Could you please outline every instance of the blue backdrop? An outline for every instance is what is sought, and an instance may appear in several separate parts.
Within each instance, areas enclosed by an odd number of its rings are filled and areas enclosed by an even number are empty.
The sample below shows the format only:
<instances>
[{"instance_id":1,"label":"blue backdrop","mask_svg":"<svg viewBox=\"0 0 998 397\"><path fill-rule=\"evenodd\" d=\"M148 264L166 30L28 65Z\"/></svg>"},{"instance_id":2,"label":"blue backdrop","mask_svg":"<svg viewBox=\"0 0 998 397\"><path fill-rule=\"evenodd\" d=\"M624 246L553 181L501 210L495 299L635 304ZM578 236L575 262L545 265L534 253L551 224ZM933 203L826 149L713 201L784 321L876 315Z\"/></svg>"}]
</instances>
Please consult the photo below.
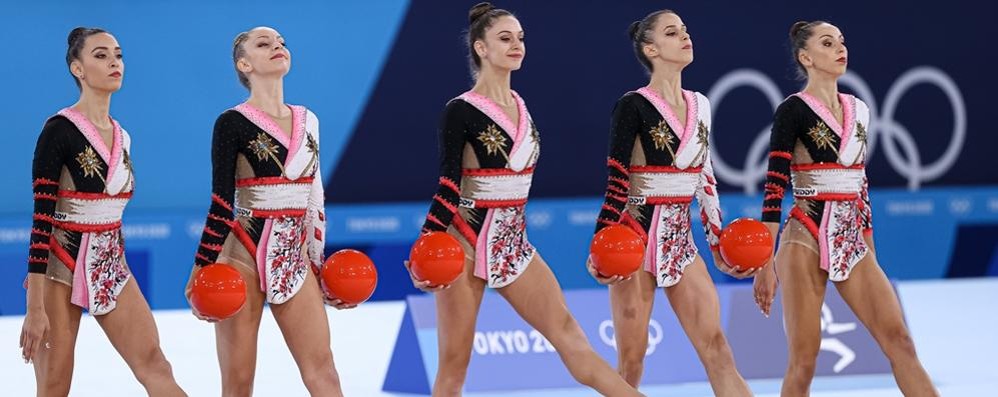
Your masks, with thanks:
<instances>
[{"instance_id":1,"label":"blue backdrop","mask_svg":"<svg viewBox=\"0 0 998 397\"><path fill-rule=\"evenodd\" d=\"M421 223L436 182L436 124L445 102L471 86L462 38L468 8L474 3L394 0L358 1L131 2L114 0L95 6L76 2L22 2L4 7L0 32L7 40L2 72L5 166L0 168L0 264L0 314L21 313L31 207L30 160L37 133L47 116L75 101L78 95L64 64L66 33L76 25L101 26L116 34L127 60L124 89L113 97L112 113L131 134L138 191L125 214L128 260L154 308L185 307L182 294L209 199L209 143L214 117L247 96L232 72L231 41L237 33L259 25L275 26L286 38L294 59L285 87L288 102L308 105L322 120L323 162L330 218L328 251L348 246L364 249L378 263L381 279L375 299L398 298L413 291L400 264ZM531 237L567 289L594 286L582 267L605 180L606 138L612 104L621 94L647 83L625 33L627 24L660 6L673 6L686 22L696 45L696 59L684 74L684 86L708 94L714 107L714 157L725 217L758 216L766 137L774 104L798 89L785 41L789 24L798 19L828 19L843 29L850 52L850 72L841 87L865 100L874 112L869 173L873 189L875 233L880 260L892 278L919 278L998 275L998 177L989 162L998 143L986 118L997 79L991 69L995 56L979 47L983 38L998 34L991 21L998 7L990 2L964 7L942 7L934 2L866 2L847 0L825 5L794 2L649 3L636 1L504 1L497 4L517 13L526 31L528 55L512 84L526 99L545 143L528 210ZM717 282L731 281L715 273Z\"/></svg>"}]
</instances>

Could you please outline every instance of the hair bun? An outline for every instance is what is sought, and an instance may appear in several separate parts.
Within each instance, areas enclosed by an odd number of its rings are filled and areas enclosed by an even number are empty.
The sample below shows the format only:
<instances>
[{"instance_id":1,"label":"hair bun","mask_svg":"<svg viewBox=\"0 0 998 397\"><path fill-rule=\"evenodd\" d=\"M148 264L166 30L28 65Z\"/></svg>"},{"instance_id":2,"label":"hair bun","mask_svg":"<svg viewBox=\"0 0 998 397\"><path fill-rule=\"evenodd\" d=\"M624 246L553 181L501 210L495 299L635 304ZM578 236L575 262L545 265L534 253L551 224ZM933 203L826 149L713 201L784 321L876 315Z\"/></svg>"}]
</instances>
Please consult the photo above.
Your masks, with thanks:
<instances>
[{"instance_id":1,"label":"hair bun","mask_svg":"<svg viewBox=\"0 0 998 397\"><path fill-rule=\"evenodd\" d=\"M795 38L806 26L810 24L810 22L804 21L796 21L791 27L789 34L791 39Z\"/></svg>"},{"instance_id":2,"label":"hair bun","mask_svg":"<svg viewBox=\"0 0 998 397\"><path fill-rule=\"evenodd\" d=\"M474 24L476 20L477 20L489 12L495 9L495 6L488 2L481 2L473 6L469 11L469 24Z\"/></svg>"},{"instance_id":3,"label":"hair bun","mask_svg":"<svg viewBox=\"0 0 998 397\"><path fill-rule=\"evenodd\" d=\"M635 41L639 40L638 39L639 30L641 22L639 19L639 21L635 21L631 23L628 29L628 34L630 38L634 41Z\"/></svg>"},{"instance_id":4,"label":"hair bun","mask_svg":"<svg viewBox=\"0 0 998 397\"><path fill-rule=\"evenodd\" d=\"M77 27L72 29L69 34L67 40L67 45L72 46L74 42L80 38L88 28L82 27Z\"/></svg>"}]
</instances>

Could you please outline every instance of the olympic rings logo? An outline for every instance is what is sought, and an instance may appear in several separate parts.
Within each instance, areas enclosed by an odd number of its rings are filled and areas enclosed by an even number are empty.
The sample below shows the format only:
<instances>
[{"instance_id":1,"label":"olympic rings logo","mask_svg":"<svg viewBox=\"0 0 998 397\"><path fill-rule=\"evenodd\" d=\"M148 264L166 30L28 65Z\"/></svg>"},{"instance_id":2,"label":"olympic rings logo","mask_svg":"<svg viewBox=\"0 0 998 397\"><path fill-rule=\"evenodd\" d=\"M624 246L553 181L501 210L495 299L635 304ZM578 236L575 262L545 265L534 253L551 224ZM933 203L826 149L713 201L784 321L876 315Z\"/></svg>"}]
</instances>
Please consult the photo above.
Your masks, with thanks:
<instances>
[{"instance_id":1,"label":"olympic rings logo","mask_svg":"<svg viewBox=\"0 0 998 397\"><path fill-rule=\"evenodd\" d=\"M645 354L647 357L655 352L657 345L661 343L664 337L664 333L661 325L656 319L650 319L648 328L649 336ZM615 333L612 320L603 320L599 326L599 335L604 344L616 349Z\"/></svg>"},{"instance_id":2,"label":"olympic rings logo","mask_svg":"<svg viewBox=\"0 0 998 397\"><path fill-rule=\"evenodd\" d=\"M891 167L908 181L908 187L913 190L919 188L922 183L939 178L953 166L963 146L966 136L966 109L961 92L953 80L944 72L934 67L920 66L909 70L900 76L891 86L886 95L881 112L870 88L860 76L850 71L840 78L839 84L848 88L870 108L870 124L867 128L868 137L867 158L874 152L878 139L885 139L884 152ZM946 95L951 106L954 122L949 143L941 157L933 162L923 165L917 144L908 129L894 119L895 112L903 95L914 86L922 83L934 85ZM709 136L711 154L716 177L727 183L743 187L746 193L754 194L765 177L768 164L769 135L773 124L769 124L755 139L751 144L742 169L738 169L724 161L717 151L713 134ZM726 94L737 87L747 86L759 89L770 103L774 111L785 98L773 81L759 71L751 69L737 69L727 74L715 83L707 95L714 109L718 109Z\"/></svg>"}]
</instances>

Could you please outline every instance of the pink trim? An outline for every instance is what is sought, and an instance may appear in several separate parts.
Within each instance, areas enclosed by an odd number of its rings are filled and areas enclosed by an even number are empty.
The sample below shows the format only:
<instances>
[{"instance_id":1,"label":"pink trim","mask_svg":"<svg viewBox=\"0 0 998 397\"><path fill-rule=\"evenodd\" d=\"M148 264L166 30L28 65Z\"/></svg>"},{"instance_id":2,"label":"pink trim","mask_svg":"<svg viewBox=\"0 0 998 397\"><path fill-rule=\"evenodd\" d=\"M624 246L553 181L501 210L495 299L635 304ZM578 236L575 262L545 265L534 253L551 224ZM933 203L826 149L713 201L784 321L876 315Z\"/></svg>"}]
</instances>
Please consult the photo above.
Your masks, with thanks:
<instances>
[{"instance_id":1,"label":"pink trim","mask_svg":"<svg viewBox=\"0 0 998 397\"><path fill-rule=\"evenodd\" d=\"M491 229L495 209L489 209L482 224L483 226L479 232L476 244L474 275L487 281L488 281L488 273L487 269L488 265L488 240L489 230Z\"/></svg>"},{"instance_id":2,"label":"pink trim","mask_svg":"<svg viewBox=\"0 0 998 397\"><path fill-rule=\"evenodd\" d=\"M112 119L111 121L113 125L113 140L111 152L111 156L106 179L110 184L114 175L122 155L123 147L123 140L120 126L117 121Z\"/></svg>"},{"instance_id":3,"label":"pink trim","mask_svg":"<svg viewBox=\"0 0 998 397\"><path fill-rule=\"evenodd\" d=\"M292 160L297 154L300 149L303 138L306 133L305 128L307 112L305 106L293 105L289 105L289 107L292 111L292 131L290 145L288 155L285 162L285 167L289 166Z\"/></svg>"},{"instance_id":4,"label":"pink trim","mask_svg":"<svg viewBox=\"0 0 998 397\"><path fill-rule=\"evenodd\" d=\"M819 245L820 268L826 271L829 271L829 251L827 239L828 226L828 222L831 216L832 205L828 205L826 204L819 229L817 238Z\"/></svg>"},{"instance_id":5,"label":"pink trim","mask_svg":"<svg viewBox=\"0 0 998 397\"><path fill-rule=\"evenodd\" d=\"M696 96L691 91L685 90L683 92L685 100L687 104L687 118L684 131L681 140L680 144L676 152L677 156L681 153L690 141L690 137L694 135L694 131L697 129L698 107L699 105Z\"/></svg>"},{"instance_id":6,"label":"pink trim","mask_svg":"<svg viewBox=\"0 0 998 397\"><path fill-rule=\"evenodd\" d=\"M819 116L840 138L840 151L843 150L851 135L855 119L855 102L853 97L849 95L840 93L838 97L840 104L843 108L843 123L845 128L839 123L830 110L819 100L813 96L802 91L792 95L797 96L803 100L813 112Z\"/></svg>"},{"instance_id":7,"label":"pink trim","mask_svg":"<svg viewBox=\"0 0 998 397\"><path fill-rule=\"evenodd\" d=\"M267 266L266 265L266 257L270 238L273 226L273 219L267 219L260 237L260 240L257 246L256 255L257 268L260 281L260 290L266 292L266 285L265 283Z\"/></svg>"},{"instance_id":8,"label":"pink trim","mask_svg":"<svg viewBox=\"0 0 998 397\"><path fill-rule=\"evenodd\" d=\"M527 134L529 127L529 118L524 101L516 92L511 90L511 94L516 102L518 111L519 124L515 125L505 112L492 100L485 96L472 91L468 91L457 97L461 99L475 107L500 126L513 141L513 145L509 153L510 158L515 153L522 143Z\"/></svg>"},{"instance_id":9,"label":"pink trim","mask_svg":"<svg viewBox=\"0 0 998 397\"><path fill-rule=\"evenodd\" d=\"M114 119L109 116L109 120L113 125L112 148L108 148L95 125L79 111L71 107L67 107L59 111L57 114L65 117L77 127L106 163L108 167L106 178L107 182L112 179L122 153L122 134L120 125Z\"/></svg>"},{"instance_id":10,"label":"pink trim","mask_svg":"<svg viewBox=\"0 0 998 397\"><path fill-rule=\"evenodd\" d=\"M81 307L89 309L89 290L86 281L86 259L89 248L89 244L90 234L84 233L79 244L80 250L76 259L76 263L74 268L73 281L71 292L71 303Z\"/></svg>"},{"instance_id":11,"label":"pink trim","mask_svg":"<svg viewBox=\"0 0 998 397\"><path fill-rule=\"evenodd\" d=\"M468 91L457 97L474 106L497 124L511 138L515 141L515 137L517 131L513 123L502 109L492 100L484 96L471 91Z\"/></svg>"},{"instance_id":12,"label":"pink trim","mask_svg":"<svg viewBox=\"0 0 998 397\"><path fill-rule=\"evenodd\" d=\"M524 141L530 127L530 123L529 122L530 118L524 102L515 91L510 91L517 103L519 122L514 141L514 143L510 151L510 157L512 158L514 153L518 151Z\"/></svg>"},{"instance_id":13,"label":"pink trim","mask_svg":"<svg viewBox=\"0 0 998 397\"><path fill-rule=\"evenodd\" d=\"M290 154L291 139L269 115L245 102L231 108L243 115L250 121L269 135L274 138L286 148L288 148ZM289 106L292 111L293 119L294 117L294 109ZM291 135L295 134L292 130ZM292 124L295 125L293 120Z\"/></svg>"},{"instance_id":14,"label":"pink trim","mask_svg":"<svg viewBox=\"0 0 998 397\"><path fill-rule=\"evenodd\" d=\"M679 120L675 113L665 100L658 95L655 91L646 86L639 89L636 92L644 97L658 110L660 114L670 127L680 137L680 145L676 151L677 155L685 148L689 137L692 136L697 124L696 122L698 115L698 103L695 95L692 91L686 90L682 91L684 100L687 106L686 113L686 123L682 125L679 124Z\"/></svg>"},{"instance_id":15,"label":"pink trim","mask_svg":"<svg viewBox=\"0 0 998 397\"><path fill-rule=\"evenodd\" d=\"M657 253L658 227L660 222L661 210L661 206L656 206L652 216L652 221L647 235L645 255L645 271L657 276Z\"/></svg>"},{"instance_id":16,"label":"pink trim","mask_svg":"<svg viewBox=\"0 0 998 397\"><path fill-rule=\"evenodd\" d=\"M855 129L855 98L850 95L840 94L840 102L842 103L843 111L843 120L844 126L843 126L839 152L842 153L848 144Z\"/></svg>"}]
</instances>

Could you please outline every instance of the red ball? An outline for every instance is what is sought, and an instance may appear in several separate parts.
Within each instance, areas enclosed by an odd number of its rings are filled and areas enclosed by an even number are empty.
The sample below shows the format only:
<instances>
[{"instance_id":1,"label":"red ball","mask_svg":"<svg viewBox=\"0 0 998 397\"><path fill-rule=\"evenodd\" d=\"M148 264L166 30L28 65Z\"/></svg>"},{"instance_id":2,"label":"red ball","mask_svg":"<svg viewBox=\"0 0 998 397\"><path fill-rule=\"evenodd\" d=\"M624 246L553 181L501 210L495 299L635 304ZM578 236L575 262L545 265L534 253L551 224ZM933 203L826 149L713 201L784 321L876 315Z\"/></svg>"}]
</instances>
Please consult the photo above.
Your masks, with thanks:
<instances>
[{"instance_id":1,"label":"red ball","mask_svg":"<svg viewBox=\"0 0 998 397\"><path fill-rule=\"evenodd\" d=\"M360 251L349 249L343 249L330 256L325 262L321 271L321 276L330 294L348 304L356 305L366 301L373 293L377 285L378 280L376 267L369 257Z\"/></svg>"},{"instance_id":2,"label":"red ball","mask_svg":"<svg viewBox=\"0 0 998 397\"><path fill-rule=\"evenodd\" d=\"M640 236L628 226L618 224L606 227L599 231L591 242L590 249L593 265L600 274L607 277L619 275L625 277L629 276L639 269L643 261L645 246Z\"/></svg>"},{"instance_id":3,"label":"red ball","mask_svg":"<svg viewBox=\"0 0 998 397\"><path fill-rule=\"evenodd\" d=\"M739 266L742 270L761 267L767 264L772 257L774 246L774 240L768 228L762 222L748 218L740 218L729 224L722 232L719 238L720 253L725 262L730 266Z\"/></svg>"},{"instance_id":4,"label":"red ball","mask_svg":"<svg viewBox=\"0 0 998 397\"><path fill-rule=\"evenodd\" d=\"M456 238L445 232L432 232L419 238L413 246L410 252L410 268L414 276L418 280L430 282L432 286L450 285L464 272L465 256L464 250Z\"/></svg>"},{"instance_id":5,"label":"red ball","mask_svg":"<svg viewBox=\"0 0 998 397\"><path fill-rule=\"evenodd\" d=\"M197 270L191 289L191 304L195 310L203 316L218 320L223 320L232 316L242 308L246 300L246 285L240 273L234 268L226 264L216 263L201 268Z\"/></svg>"}]
</instances>

